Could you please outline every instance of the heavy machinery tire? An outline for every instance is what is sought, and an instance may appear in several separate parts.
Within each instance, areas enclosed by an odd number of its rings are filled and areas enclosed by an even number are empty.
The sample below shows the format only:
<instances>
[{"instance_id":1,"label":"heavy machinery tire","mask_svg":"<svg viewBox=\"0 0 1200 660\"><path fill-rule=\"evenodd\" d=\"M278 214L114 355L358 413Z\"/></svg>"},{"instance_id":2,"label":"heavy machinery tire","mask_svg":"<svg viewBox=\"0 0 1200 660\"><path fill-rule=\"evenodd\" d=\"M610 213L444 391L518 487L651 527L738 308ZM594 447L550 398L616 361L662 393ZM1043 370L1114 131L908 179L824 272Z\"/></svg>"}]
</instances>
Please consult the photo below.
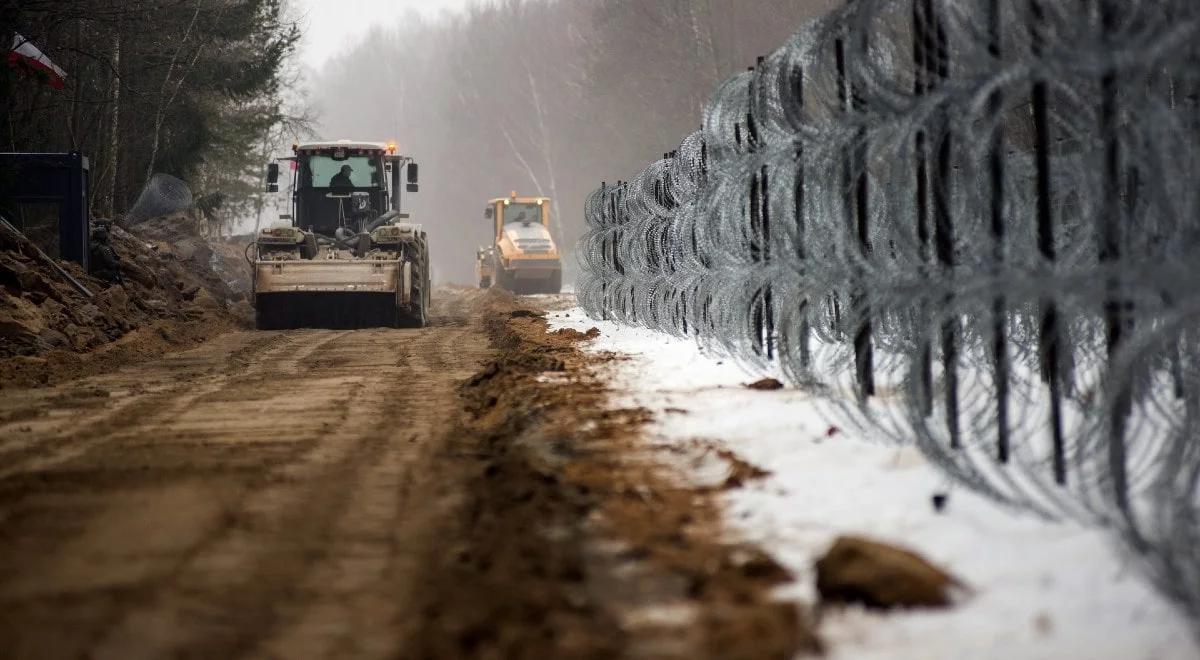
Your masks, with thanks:
<instances>
[{"instance_id":1,"label":"heavy machinery tire","mask_svg":"<svg viewBox=\"0 0 1200 660\"><path fill-rule=\"evenodd\" d=\"M408 328L424 328L427 324L427 315L431 298L427 243L422 238L409 255L411 266L412 287L409 307L401 311L400 326Z\"/></svg>"},{"instance_id":2,"label":"heavy machinery tire","mask_svg":"<svg viewBox=\"0 0 1200 660\"><path fill-rule=\"evenodd\" d=\"M548 279L543 293L552 294L557 294L561 293L562 287L562 270L553 272L555 273Z\"/></svg>"},{"instance_id":3,"label":"heavy machinery tire","mask_svg":"<svg viewBox=\"0 0 1200 660\"><path fill-rule=\"evenodd\" d=\"M491 277L482 277L479 282L479 289L486 289L491 287Z\"/></svg>"},{"instance_id":4,"label":"heavy machinery tire","mask_svg":"<svg viewBox=\"0 0 1200 660\"><path fill-rule=\"evenodd\" d=\"M432 304L432 294L433 290L431 266L431 260L429 254L429 249L427 236L423 236L422 245L424 256L424 271L425 293L425 303L424 308L426 312L426 324L428 320L427 316Z\"/></svg>"},{"instance_id":5,"label":"heavy machinery tire","mask_svg":"<svg viewBox=\"0 0 1200 660\"><path fill-rule=\"evenodd\" d=\"M515 288L516 282L515 278L507 271L501 268L496 271L496 285L500 288L514 293L518 293Z\"/></svg>"}]
</instances>

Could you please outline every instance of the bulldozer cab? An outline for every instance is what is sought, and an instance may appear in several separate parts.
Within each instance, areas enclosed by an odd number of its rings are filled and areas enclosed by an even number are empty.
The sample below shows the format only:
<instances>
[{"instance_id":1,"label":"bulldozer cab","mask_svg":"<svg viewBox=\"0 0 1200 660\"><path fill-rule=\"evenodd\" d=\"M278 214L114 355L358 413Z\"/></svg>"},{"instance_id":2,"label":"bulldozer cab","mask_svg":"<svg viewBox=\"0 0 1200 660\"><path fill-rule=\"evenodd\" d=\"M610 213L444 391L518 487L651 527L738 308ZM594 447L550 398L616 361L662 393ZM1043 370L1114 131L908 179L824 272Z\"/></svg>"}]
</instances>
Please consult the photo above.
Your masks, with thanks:
<instances>
[{"instance_id":1,"label":"bulldozer cab","mask_svg":"<svg viewBox=\"0 0 1200 660\"><path fill-rule=\"evenodd\" d=\"M484 216L493 221L494 228L493 237L498 240L503 237L506 227L510 228L535 225L549 226L549 199L538 197L519 197L514 194L510 197L491 200Z\"/></svg>"},{"instance_id":2,"label":"bulldozer cab","mask_svg":"<svg viewBox=\"0 0 1200 660\"><path fill-rule=\"evenodd\" d=\"M333 236L340 227L360 232L373 221L389 211L401 212L400 171L407 169L407 192L417 192L417 165L408 157L395 155L395 145L341 141L293 145L294 156L280 160L291 162L292 226L326 236ZM278 167L268 169L268 190L277 189Z\"/></svg>"}]
</instances>

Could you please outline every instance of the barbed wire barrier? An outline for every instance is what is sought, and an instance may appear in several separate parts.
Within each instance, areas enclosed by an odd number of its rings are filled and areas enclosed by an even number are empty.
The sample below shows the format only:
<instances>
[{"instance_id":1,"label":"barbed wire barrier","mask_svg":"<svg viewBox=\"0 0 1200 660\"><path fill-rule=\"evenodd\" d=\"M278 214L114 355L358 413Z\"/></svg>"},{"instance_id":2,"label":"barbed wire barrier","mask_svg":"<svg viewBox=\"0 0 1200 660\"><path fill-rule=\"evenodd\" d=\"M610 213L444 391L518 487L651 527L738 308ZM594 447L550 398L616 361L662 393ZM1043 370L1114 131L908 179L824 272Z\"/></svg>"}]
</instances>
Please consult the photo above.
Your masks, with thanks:
<instances>
[{"instance_id":1,"label":"barbed wire barrier","mask_svg":"<svg viewBox=\"0 0 1200 660\"><path fill-rule=\"evenodd\" d=\"M589 231L580 244L579 300L590 315L692 338L758 368L776 369L794 384L827 390L840 415L891 442L913 444L956 481L1009 506L1112 529L1154 582L1193 621L1200 621L1200 336L1200 167L1200 3L1184 0L858 0L802 28L783 48L721 85L707 108L702 129L628 182L601 186L586 202Z\"/></svg>"},{"instance_id":2,"label":"barbed wire barrier","mask_svg":"<svg viewBox=\"0 0 1200 660\"><path fill-rule=\"evenodd\" d=\"M194 207L193 195L185 182L173 176L161 173L155 173L143 188L136 201L126 214L126 220L129 225L135 225L157 217L161 217L188 210Z\"/></svg>"}]
</instances>

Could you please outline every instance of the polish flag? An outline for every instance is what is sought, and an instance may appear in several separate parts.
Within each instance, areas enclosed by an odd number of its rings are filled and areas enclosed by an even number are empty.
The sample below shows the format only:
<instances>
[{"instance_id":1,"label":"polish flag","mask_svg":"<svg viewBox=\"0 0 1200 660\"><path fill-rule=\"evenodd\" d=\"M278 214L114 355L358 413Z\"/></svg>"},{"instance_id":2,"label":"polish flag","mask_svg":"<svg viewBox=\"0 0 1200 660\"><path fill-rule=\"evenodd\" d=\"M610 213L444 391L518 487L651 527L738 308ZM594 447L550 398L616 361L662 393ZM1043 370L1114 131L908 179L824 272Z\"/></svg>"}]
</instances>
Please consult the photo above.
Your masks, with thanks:
<instances>
[{"instance_id":1,"label":"polish flag","mask_svg":"<svg viewBox=\"0 0 1200 660\"><path fill-rule=\"evenodd\" d=\"M56 89L63 89L65 82L66 72L56 65L45 55L30 42L18 34L14 34L11 48L8 54L8 60L9 66L23 73L37 77Z\"/></svg>"}]
</instances>

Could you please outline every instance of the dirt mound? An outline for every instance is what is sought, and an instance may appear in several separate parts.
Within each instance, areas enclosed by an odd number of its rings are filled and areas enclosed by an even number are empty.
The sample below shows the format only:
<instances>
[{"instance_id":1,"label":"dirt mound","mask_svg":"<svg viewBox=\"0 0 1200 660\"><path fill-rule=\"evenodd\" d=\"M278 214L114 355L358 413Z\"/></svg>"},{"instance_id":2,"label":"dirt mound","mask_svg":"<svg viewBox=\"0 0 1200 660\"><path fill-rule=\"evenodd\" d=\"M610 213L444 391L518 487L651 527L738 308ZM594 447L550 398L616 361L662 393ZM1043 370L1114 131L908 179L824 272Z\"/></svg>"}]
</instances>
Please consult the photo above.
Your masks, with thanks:
<instances>
[{"instance_id":1,"label":"dirt mound","mask_svg":"<svg viewBox=\"0 0 1200 660\"><path fill-rule=\"evenodd\" d=\"M952 604L954 590L963 586L959 580L933 565L914 552L859 537L844 536L837 539L829 552L817 562L817 588L825 603L860 603L870 607L886 609L898 607L945 607Z\"/></svg>"},{"instance_id":2,"label":"dirt mound","mask_svg":"<svg viewBox=\"0 0 1200 660\"><path fill-rule=\"evenodd\" d=\"M772 378L763 378L761 380L745 385L746 388L761 391L775 391L783 389L785 386L779 380Z\"/></svg>"},{"instance_id":3,"label":"dirt mound","mask_svg":"<svg viewBox=\"0 0 1200 660\"><path fill-rule=\"evenodd\" d=\"M173 215L149 221L130 231L113 226L109 243L119 259L119 283L86 275L78 265L68 262L57 263L93 294L89 299L39 254L23 235L0 228L0 386L35 385L75 374L79 369L61 369L63 365L78 364L78 357L119 342L138 343L140 330L152 331L151 345L189 344L249 322L252 314L246 291L247 268L238 268L227 255L215 251L199 234L195 221L188 215ZM151 354L163 352L152 346Z\"/></svg>"},{"instance_id":4,"label":"dirt mound","mask_svg":"<svg viewBox=\"0 0 1200 660\"><path fill-rule=\"evenodd\" d=\"M226 240L210 240L203 237L196 219L190 214L176 214L142 222L131 230L132 236L145 242L158 254L170 254L185 268L186 276L195 277L215 298L235 303L248 299L250 292L249 268L246 259L246 249L252 240L251 236L236 237Z\"/></svg>"},{"instance_id":5,"label":"dirt mound","mask_svg":"<svg viewBox=\"0 0 1200 660\"><path fill-rule=\"evenodd\" d=\"M601 333L598 328L593 327L584 332L571 328L560 328L553 333L577 341L590 340L599 337Z\"/></svg>"},{"instance_id":6,"label":"dirt mound","mask_svg":"<svg viewBox=\"0 0 1200 660\"><path fill-rule=\"evenodd\" d=\"M610 408L608 391L591 369L597 359L578 350L590 333L548 332L544 313L517 308L510 294L486 293L480 303L489 311L484 322L497 356L460 387L468 419L456 437L478 437L479 444L458 451L476 457L480 465L463 490L476 498L462 524L461 544L451 553L440 547L425 567L429 584L419 591L437 595L436 603L421 606L426 616L406 645L414 657L647 657L783 659L822 648L797 607L772 599L772 589L792 579L785 569L755 547L727 541L722 533L718 508L711 492L683 487L667 476L669 470L647 456L638 435L652 415L640 408ZM664 621L650 611L687 612Z\"/></svg>"}]
</instances>

